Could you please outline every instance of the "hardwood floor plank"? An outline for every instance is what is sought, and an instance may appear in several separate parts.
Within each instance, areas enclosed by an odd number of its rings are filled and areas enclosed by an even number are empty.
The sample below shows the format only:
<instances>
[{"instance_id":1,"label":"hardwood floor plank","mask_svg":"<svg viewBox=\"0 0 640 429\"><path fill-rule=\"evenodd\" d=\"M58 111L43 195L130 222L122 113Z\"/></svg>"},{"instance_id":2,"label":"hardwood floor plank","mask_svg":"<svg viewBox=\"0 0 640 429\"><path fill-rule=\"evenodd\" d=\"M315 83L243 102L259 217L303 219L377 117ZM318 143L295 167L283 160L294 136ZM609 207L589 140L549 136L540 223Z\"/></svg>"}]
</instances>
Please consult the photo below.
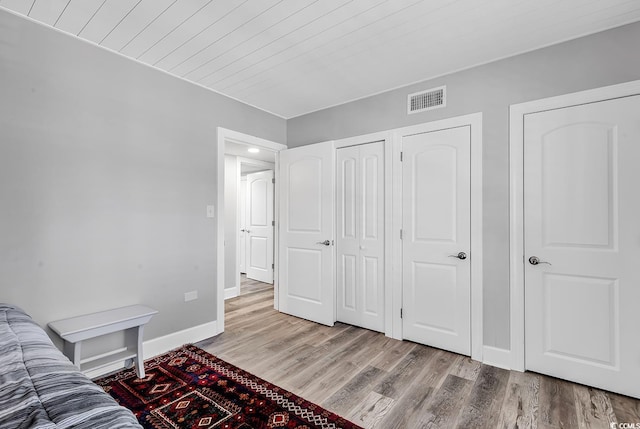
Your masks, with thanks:
<instances>
[{"instance_id":1,"label":"hardwood floor plank","mask_svg":"<svg viewBox=\"0 0 640 429\"><path fill-rule=\"evenodd\" d=\"M343 334L344 331L352 327L348 325L340 323L336 323L333 327L330 327L322 325L315 325L315 329L313 333L304 338L297 339L301 342L310 345L317 346L322 345L326 342Z\"/></svg>"},{"instance_id":2,"label":"hardwood floor plank","mask_svg":"<svg viewBox=\"0 0 640 429\"><path fill-rule=\"evenodd\" d=\"M394 399L398 399L410 383L435 355L437 351L429 348L417 347L410 351L390 372L379 384L375 386L373 390L383 396L390 397Z\"/></svg>"},{"instance_id":3,"label":"hardwood floor plank","mask_svg":"<svg viewBox=\"0 0 640 429\"><path fill-rule=\"evenodd\" d=\"M246 295L258 292L269 291L269 290L273 291L273 285L271 284L261 282L256 280L248 279L246 274L241 274L241 290L240 295Z\"/></svg>"},{"instance_id":4,"label":"hardwood floor plank","mask_svg":"<svg viewBox=\"0 0 640 429\"><path fill-rule=\"evenodd\" d=\"M457 356L445 351L434 349L434 353L428 363L422 367L421 371L414 377L410 381L400 393L395 406L382 420L380 424L382 428L414 428L426 427L434 420L434 416L428 409L429 401L436 396L448 375L452 365L456 360Z\"/></svg>"},{"instance_id":5,"label":"hardwood floor plank","mask_svg":"<svg viewBox=\"0 0 640 429\"><path fill-rule=\"evenodd\" d=\"M459 360L452 368L451 374L472 381L476 380L481 367L482 363L474 360L469 357L463 356L459 356Z\"/></svg>"},{"instance_id":6,"label":"hardwood floor plank","mask_svg":"<svg viewBox=\"0 0 640 429\"><path fill-rule=\"evenodd\" d=\"M334 410L339 414L344 415L348 413L353 407L352 403L360 403L366 398L371 391L372 386L385 376L386 372L373 366L367 366L352 378L340 389L321 404L323 407Z\"/></svg>"},{"instance_id":7,"label":"hardwood floor plank","mask_svg":"<svg viewBox=\"0 0 640 429\"><path fill-rule=\"evenodd\" d=\"M560 429L568 429L578 427L574 394L572 384L566 381L546 376L541 376L539 400L539 405L538 420L540 425L546 427Z\"/></svg>"},{"instance_id":8,"label":"hardwood floor plank","mask_svg":"<svg viewBox=\"0 0 640 429\"><path fill-rule=\"evenodd\" d=\"M318 373L324 372L324 364L331 364L334 360L340 356L344 356L344 349L354 350L353 344L364 332L355 328L351 327L344 331L342 335L328 340L314 348L313 352L302 359L292 366L287 369L288 374L287 382L291 383L300 388L311 381L313 376ZM315 365L322 361L323 365Z\"/></svg>"},{"instance_id":9,"label":"hardwood floor plank","mask_svg":"<svg viewBox=\"0 0 640 429\"><path fill-rule=\"evenodd\" d=\"M375 367L385 371L389 371L394 367L414 349L419 346L414 343L407 341L401 341L386 337L383 337L382 344L381 342L382 353L377 356L370 364Z\"/></svg>"},{"instance_id":10,"label":"hardwood floor plank","mask_svg":"<svg viewBox=\"0 0 640 429\"><path fill-rule=\"evenodd\" d=\"M286 378L287 382L302 371L320 361L327 352L327 349L331 349L332 347L339 348L345 344L353 340L353 336L358 331L352 328L345 330L343 334L334 339L330 339L317 346L313 346L303 343L304 347L291 359L284 359L274 365L265 371L265 376L282 377L283 374L287 374Z\"/></svg>"},{"instance_id":11,"label":"hardwood floor plank","mask_svg":"<svg viewBox=\"0 0 640 429\"><path fill-rule=\"evenodd\" d=\"M273 309L273 288L253 283L258 290L226 301L225 332L196 344L204 349L237 366L341 415L366 428L394 429L435 428L513 428L536 427L541 429L590 428L609 428L611 422L640 423L640 401L538 374L512 372L484 365L464 356L410 342L387 338L382 334L340 323L330 327L280 313Z\"/></svg>"},{"instance_id":12,"label":"hardwood floor plank","mask_svg":"<svg viewBox=\"0 0 640 429\"><path fill-rule=\"evenodd\" d=\"M353 377L361 370L372 357L369 350L365 347L362 347L362 342L369 342L372 336L377 335L370 331L366 331L365 333L347 346L328 357L320 360L317 364L297 375L294 379L294 386L300 388L304 395L308 396L310 400L321 403L347 383ZM313 380L313 383L309 383L308 380Z\"/></svg>"},{"instance_id":13,"label":"hardwood floor plank","mask_svg":"<svg viewBox=\"0 0 640 429\"><path fill-rule=\"evenodd\" d=\"M580 428L608 428L612 422L617 422L611 403L606 393L601 390L576 384L573 386L578 424Z\"/></svg>"},{"instance_id":14,"label":"hardwood floor plank","mask_svg":"<svg viewBox=\"0 0 640 429\"><path fill-rule=\"evenodd\" d=\"M215 338L220 338L217 340L210 343L208 350L210 349L212 353L228 353L234 350L240 349L254 345L263 340L263 338L271 333L277 335L277 331L273 330L269 324L263 324L257 327L255 325L253 330L248 328L244 330L240 328L232 335L225 335L223 334Z\"/></svg>"},{"instance_id":15,"label":"hardwood floor plank","mask_svg":"<svg viewBox=\"0 0 640 429\"><path fill-rule=\"evenodd\" d=\"M237 356L242 356L240 361L244 365L251 365L252 362L258 361L264 357L273 354L273 349L268 349L279 343L281 348L291 347L291 343L284 342L280 343L283 338L292 338L298 335L305 335L312 327L301 324L291 328L285 335L272 329L266 329L258 331L252 336L247 337L247 340L238 342L232 347L228 347L222 352L225 354L232 352Z\"/></svg>"},{"instance_id":16,"label":"hardwood floor plank","mask_svg":"<svg viewBox=\"0 0 640 429\"><path fill-rule=\"evenodd\" d=\"M381 420L384 418L395 404L395 401L391 398L386 397L375 392L371 391L364 399L362 403L356 405L349 413L345 414L345 417L357 424L365 428L383 428L380 425Z\"/></svg>"},{"instance_id":17,"label":"hardwood floor plank","mask_svg":"<svg viewBox=\"0 0 640 429\"><path fill-rule=\"evenodd\" d=\"M416 427L434 428L440 428L445 429L451 427L451 423L456 421L461 413L465 401L473 386L473 382L449 373L440 388L427 405L422 421L416 421Z\"/></svg>"},{"instance_id":18,"label":"hardwood floor plank","mask_svg":"<svg viewBox=\"0 0 640 429\"><path fill-rule=\"evenodd\" d=\"M502 369L483 364L470 395L468 401L461 414L456 427L463 428L473 427L476 428L493 428L497 426L498 420L505 395L510 372Z\"/></svg>"},{"instance_id":19,"label":"hardwood floor plank","mask_svg":"<svg viewBox=\"0 0 640 429\"><path fill-rule=\"evenodd\" d=\"M537 428L538 424L539 395L540 387L540 375L529 373L511 372L507 386L506 393L499 420L497 427L506 429L509 428L517 428L528 429Z\"/></svg>"},{"instance_id":20,"label":"hardwood floor plank","mask_svg":"<svg viewBox=\"0 0 640 429\"><path fill-rule=\"evenodd\" d=\"M273 292L270 290L262 290L250 294L246 294L225 300L225 307L233 310L239 307L244 308L250 304L254 304L258 302L269 301L273 304Z\"/></svg>"},{"instance_id":21,"label":"hardwood floor plank","mask_svg":"<svg viewBox=\"0 0 640 429\"><path fill-rule=\"evenodd\" d=\"M629 397L612 393L608 393L608 396L611 402L618 423L640 423L640 401Z\"/></svg>"}]
</instances>

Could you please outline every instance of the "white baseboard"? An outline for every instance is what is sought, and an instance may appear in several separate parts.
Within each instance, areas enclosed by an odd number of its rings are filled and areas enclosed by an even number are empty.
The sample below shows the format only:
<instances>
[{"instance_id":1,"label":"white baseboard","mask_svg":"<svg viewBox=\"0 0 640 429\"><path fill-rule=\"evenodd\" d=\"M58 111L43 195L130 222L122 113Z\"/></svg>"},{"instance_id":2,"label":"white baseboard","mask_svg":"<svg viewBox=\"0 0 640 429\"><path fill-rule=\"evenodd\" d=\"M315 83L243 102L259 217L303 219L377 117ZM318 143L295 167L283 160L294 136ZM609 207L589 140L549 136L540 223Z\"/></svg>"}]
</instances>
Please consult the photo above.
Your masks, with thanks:
<instances>
[{"instance_id":1,"label":"white baseboard","mask_svg":"<svg viewBox=\"0 0 640 429\"><path fill-rule=\"evenodd\" d=\"M483 363L488 365L493 366L504 369L510 370L511 368L512 357L511 356L511 351L507 349L503 349L490 346L483 346Z\"/></svg>"},{"instance_id":2,"label":"white baseboard","mask_svg":"<svg viewBox=\"0 0 640 429\"><path fill-rule=\"evenodd\" d=\"M81 372L85 375L90 379L94 379L113 372L118 371L125 368L125 362L115 363L95 369L86 370Z\"/></svg>"},{"instance_id":3,"label":"white baseboard","mask_svg":"<svg viewBox=\"0 0 640 429\"><path fill-rule=\"evenodd\" d=\"M144 360L159 355L188 343L194 343L217 335L217 321L213 321L207 323L186 329L160 337L145 341L143 345L144 349Z\"/></svg>"},{"instance_id":4,"label":"white baseboard","mask_svg":"<svg viewBox=\"0 0 640 429\"><path fill-rule=\"evenodd\" d=\"M145 360L159 355L188 343L194 343L214 336L218 334L217 320L189 328L160 337L144 341L143 346L143 357ZM82 372L91 379L125 368L125 363L121 362Z\"/></svg>"},{"instance_id":5,"label":"white baseboard","mask_svg":"<svg viewBox=\"0 0 640 429\"><path fill-rule=\"evenodd\" d=\"M224 298L225 300L239 296L239 288L235 287L237 288L225 288L224 291Z\"/></svg>"}]
</instances>

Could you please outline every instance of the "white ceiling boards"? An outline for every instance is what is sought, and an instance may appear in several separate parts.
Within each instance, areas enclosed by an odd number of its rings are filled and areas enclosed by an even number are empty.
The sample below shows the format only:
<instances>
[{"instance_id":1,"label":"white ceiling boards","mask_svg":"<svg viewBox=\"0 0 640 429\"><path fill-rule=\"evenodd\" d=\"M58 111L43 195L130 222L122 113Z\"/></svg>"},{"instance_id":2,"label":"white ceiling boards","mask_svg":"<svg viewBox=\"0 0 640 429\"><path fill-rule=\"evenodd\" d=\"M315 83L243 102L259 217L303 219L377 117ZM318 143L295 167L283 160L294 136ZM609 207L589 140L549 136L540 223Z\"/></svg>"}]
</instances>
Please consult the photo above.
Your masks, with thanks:
<instances>
[{"instance_id":1,"label":"white ceiling boards","mask_svg":"<svg viewBox=\"0 0 640 429\"><path fill-rule=\"evenodd\" d=\"M95 43L285 118L289 118L480 64L640 20L640 1L634 0L335 0L0 0L0 6Z\"/></svg>"}]
</instances>

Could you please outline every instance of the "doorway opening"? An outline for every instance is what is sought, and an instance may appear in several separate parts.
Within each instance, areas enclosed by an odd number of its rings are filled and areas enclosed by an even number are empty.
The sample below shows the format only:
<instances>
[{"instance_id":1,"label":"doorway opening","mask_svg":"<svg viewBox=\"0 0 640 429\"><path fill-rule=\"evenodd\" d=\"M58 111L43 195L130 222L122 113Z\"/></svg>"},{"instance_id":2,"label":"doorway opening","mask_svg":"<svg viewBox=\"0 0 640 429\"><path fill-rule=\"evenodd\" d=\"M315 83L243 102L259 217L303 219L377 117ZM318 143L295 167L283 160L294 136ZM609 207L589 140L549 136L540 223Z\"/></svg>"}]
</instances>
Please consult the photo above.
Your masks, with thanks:
<instances>
[{"instance_id":1,"label":"doorway opening","mask_svg":"<svg viewBox=\"0 0 640 429\"><path fill-rule=\"evenodd\" d=\"M257 271L260 280L272 286L277 297L277 264L274 258L277 241L277 213L274 209L276 198L273 179L277 173L278 151L287 148L284 145L256 137L218 127L218 163L217 188L218 192L216 216L217 236L216 261L217 273L216 277L217 299L217 333L224 332L224 300L241 294L241 255L245 257L244 272L249 271L249 276L255 278ZM241 220L247 221L247 215L242 220L239 214L248 212L246 205L241 206L242 177L251 177L252 175L260 177L252 182L253 186L242 196L243 200L254 194L254 210L250 211L249 221L256 227L241 227ZM274 303L274 308L278 308L277 298Z\"/></svg>"},{"instance_id":2,"label":"doorway opening","mask_svg":"<svg viewBox=\"0 0 640 429\"><path fill-rule=\"evenodd\" d=\"M275 262L273 257L275 250L274 184L275 172L275 152L270 151L261 155L262 159L246 158L242 155L247 152L247 148L227 141L225 151L225 250L226 256L225 299L236 297L242 293L241 273L245 275L247 279L273 285Z\"/></svg>"}]
</instances>

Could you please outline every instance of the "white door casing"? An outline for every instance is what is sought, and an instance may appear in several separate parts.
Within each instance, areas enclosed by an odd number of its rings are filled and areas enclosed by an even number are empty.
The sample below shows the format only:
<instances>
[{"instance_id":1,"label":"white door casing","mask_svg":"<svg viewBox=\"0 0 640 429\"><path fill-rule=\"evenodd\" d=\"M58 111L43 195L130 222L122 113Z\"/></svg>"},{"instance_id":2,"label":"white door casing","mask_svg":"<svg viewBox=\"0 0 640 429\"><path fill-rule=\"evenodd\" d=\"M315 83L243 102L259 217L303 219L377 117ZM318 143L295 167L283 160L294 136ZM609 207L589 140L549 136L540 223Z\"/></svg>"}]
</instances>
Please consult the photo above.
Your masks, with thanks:
<instances>
[{"instance_id":1,"label":"white door casing","mask_svg":"<svg viewBox=\"0 0 640 429\"><path fill-rule=\"evenodd\" d=\"M637 339L637 305L640 301L640 272L637 268L640 252L640 201L636 187L640 179L638 164L640 160L640 95L527 114L524 124L524 211L525 357L527 369L640 398L640 343Z\"/></svg>"},{"instance_id":2,"label":"white door casing","mask_svg":"<svg viewBox=\"0 0 640 429\"><path fill-rule=\"evenodd\" d=\"M245 176L239 181L238 194L239 220L239 225L240 229L239 234L239 265L240 273L246 273L246 184L247 184Z\"/></svg>"},{"instance_id":3,"label":"white door casing","mask_svg":"<svg viewBox=\"0 0 640 429\"><path fill-rule=\"evenodd\" d=\"M403 201L402 205L403 303L403 338L466 355L471 355L471 275L470 271L471 245L471 125L402 136L403 163L402 184Z\"/></svg>"},{"instance_id":4,"label":"white door casing","mask_svg":"<svg viewBox=\"0 0 640 429\"><path fill-rule=\"evenodd\" d=\"M273 182L274 174L272 170L247 174L246 187L246 235L247 239L246 250L246 268L247 278L267 283L273 283L273 211L274 191Z\"/></svg>"},{"instance_id":5,"label":"white door casing","mask_svg":"<svg viewBox=\"0 0 640 429\"><path fill-rule=\"evenodd\" d=\"M279 308L282 312L331 326L335 323L335 309L334 224L334 200L335 196L334 177L334 149L333 142L326 142L280 151L279 156L279 177L278 181L280 210L279 251Z\"/></svg>"},{"instance_id":6,"label":"white door casing","mask_svg":"<svg viewBox=\"0 0 640 429\"><path fill-rule=\"evenodd\" d=\"M384 186L385 173L384 162L384 141L380 141L337 149L337 221L336 228L337 276L337 320L343 322L381 332L385 331L384 309L385 305L384 274L385 267L384 226L385 209Z\"/></svg>"},{"instance_id":7,"label":"white door casing","mask_svg":"<svg viewBox=\"0 0 640 429\"><path fill-rule=\"evenodd\" d=\"M215 332L211 332L209 336L218 334L224 332L225 323L224 322L224 302L225 296L224 281L225 277L224 232L224 157L226 142L239 143L277 152L286 148L286 146L281 144L246 134L220 127L217 128L216 155L216 195L214 215L212 221L215 223L216 239L215 247L216 251L216 260L215 264L216 270L215 282L217 291L216 296L216 311ZM278 288L277 277L274 282L274 294ZM238 286L239 282L240 273L238 268L236 279ZM276 153L276 161L275 168L278 169L278 158ZM278 222L278 214L276 210L275 217ZM274 306L278 305L274 299ZM276 242L278 237L274 237ZM276 193L276 199L279 197Z\"/></svg>"}]
</instances>

